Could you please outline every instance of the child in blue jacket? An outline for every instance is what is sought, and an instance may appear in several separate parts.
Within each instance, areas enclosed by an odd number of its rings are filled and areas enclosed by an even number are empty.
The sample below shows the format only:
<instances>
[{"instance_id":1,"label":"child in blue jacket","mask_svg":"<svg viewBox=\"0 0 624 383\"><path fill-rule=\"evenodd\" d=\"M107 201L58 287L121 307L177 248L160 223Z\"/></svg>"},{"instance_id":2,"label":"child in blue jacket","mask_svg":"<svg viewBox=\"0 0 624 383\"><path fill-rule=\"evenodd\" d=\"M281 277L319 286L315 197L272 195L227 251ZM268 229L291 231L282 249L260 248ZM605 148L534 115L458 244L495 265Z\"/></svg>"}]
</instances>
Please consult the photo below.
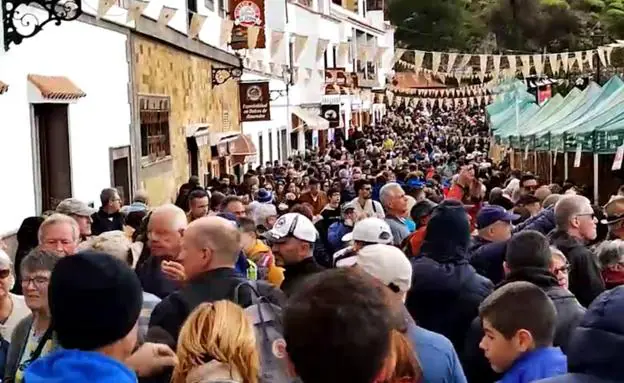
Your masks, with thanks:
<instances>
[{"instance_id":1,"label":"child in blue jacket","mask_svg":"<svg viewBox=\"0 0 624 383\"><path fill-rule=\"evenodd\" d=\"M528 282L513 282L497 289L480 304L479 313L485 334L480 344L493 370L504 374L499 383L526 383L567 373L567 358L557 346L552 348L556 322L556 310L550 298L538 287Z\"/></svg>"}]
</instances>

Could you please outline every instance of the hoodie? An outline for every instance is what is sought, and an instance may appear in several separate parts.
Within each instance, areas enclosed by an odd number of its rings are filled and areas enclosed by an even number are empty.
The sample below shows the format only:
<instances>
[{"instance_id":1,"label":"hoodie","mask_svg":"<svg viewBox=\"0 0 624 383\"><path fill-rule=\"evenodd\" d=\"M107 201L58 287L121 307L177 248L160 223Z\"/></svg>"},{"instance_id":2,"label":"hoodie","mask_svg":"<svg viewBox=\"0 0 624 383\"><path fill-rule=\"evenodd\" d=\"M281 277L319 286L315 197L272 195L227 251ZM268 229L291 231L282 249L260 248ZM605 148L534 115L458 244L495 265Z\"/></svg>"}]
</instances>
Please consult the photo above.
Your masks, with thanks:
<instances>
[{"instance_id":1,"label":"hoodie","mask_svg":"<svg viewBox=\"0 0 624 383\"><path fill-rule=\"evenodd\" d=\"M95 352L74 350L60 350L38 359L31 364L25 372L24 381L30 383L73 383L78 382L101 383L136 383L137 379L136 374L120 362L113 359L103 354Z\"/></svg>"},{"instance_id":2,"label":"hoodie","mask_svg":"<svg viewBox=\"0 0 624 383\"><path fill-rule=\"evenodd\" d=\"M624 381L624 365L622 361L624 357L624 311L624 285L603 293L594 300L583 319L572 335L567 353L569 373L560 377L543 380L539 383L608 383Z\"/></svg>"},{"instance_id":3,"label":"hoodie","mask_svg":"<svg viewBox=\"0 0 624 383\"><path fill-rule=\"evenodd\" d=\"M462 349L466 334L473 319L477 316L479 303L492 291L493 285L488 279L479 275L467 261L467 251L470 241L469 223L464 209L460 202L453 201L445 201L434 210L428 225L420 255L410 260L413 269L411 289L407 297L406 307L419 326L446 336L453 344L456 349Z\"/></svg>"}]
</instances>

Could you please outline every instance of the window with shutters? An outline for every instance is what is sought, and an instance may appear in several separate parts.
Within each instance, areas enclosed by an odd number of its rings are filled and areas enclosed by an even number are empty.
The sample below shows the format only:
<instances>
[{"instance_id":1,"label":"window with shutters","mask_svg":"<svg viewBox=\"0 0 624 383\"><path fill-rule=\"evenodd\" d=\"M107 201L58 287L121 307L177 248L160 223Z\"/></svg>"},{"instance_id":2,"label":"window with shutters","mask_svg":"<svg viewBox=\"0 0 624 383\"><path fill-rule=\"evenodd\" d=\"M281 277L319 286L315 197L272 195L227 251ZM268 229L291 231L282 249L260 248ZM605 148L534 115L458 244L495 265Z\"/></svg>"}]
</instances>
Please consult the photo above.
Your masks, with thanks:
<instances>
[{"instance_id":1,"label":"window with shutters","mask_svg":"<svg viewBox=\"0 0 624 383\"><path fill-rule=\"evenodd\" d=\"M151 162L159 160L171 155L170 134L169 128L170 106L170 101L169 97L163 96L158 96L140 95L139 99L141 139L141 156Z\"/></svg>"}]
</instances>

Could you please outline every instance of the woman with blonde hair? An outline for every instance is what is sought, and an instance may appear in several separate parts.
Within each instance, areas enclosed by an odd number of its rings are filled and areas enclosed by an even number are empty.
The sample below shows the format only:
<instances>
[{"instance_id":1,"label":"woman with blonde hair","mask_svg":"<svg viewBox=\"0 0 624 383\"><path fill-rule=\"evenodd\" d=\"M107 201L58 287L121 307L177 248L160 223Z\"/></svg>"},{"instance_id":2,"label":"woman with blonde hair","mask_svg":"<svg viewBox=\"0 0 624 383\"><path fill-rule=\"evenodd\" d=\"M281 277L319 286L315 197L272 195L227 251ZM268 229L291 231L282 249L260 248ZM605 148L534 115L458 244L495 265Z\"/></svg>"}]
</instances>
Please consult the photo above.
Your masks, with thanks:
<instances>
[{"instance_id":1,"label":"woman with blonde hair","mask_svg":"<svg viewBox=\"0 0 624 383\"><path fill-rule=\"evenodd\" d=\"M211 382L230 383L257 383L260 370L259 356L256 347L256 341L253 327L242 308L229 301L222 300L212 303L204 303L198 306L189 316L181 329L178 341L177 355L179 359L179 363L173 372L172 383L207 383Z\"/></svg>"}]
</instances>

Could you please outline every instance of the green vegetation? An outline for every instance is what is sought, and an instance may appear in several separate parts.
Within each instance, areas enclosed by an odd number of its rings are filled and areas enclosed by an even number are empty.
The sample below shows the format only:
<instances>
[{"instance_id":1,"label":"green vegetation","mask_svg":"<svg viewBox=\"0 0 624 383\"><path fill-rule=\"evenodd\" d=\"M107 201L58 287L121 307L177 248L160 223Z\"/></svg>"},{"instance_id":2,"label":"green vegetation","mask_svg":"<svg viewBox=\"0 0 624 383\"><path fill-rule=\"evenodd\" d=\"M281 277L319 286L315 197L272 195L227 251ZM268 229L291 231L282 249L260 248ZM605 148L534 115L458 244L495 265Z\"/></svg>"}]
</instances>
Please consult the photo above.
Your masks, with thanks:
<instances>
[{"instance_id":1,"label":"green vegetation","mask_svg":"<svg viewBox=\"0 0 624 383\"><path fill-rule=\"evenodd\" d=\"M437 0L433 1L419 0L390 0L388 12L390 19L397 27L396 39L399 45L412 49L446 51L450 50L480 53L523 53L544 51L549 52L571 51L588 49L619 39L624 39L624 0Z\"/></svg>"}]
</instances>

